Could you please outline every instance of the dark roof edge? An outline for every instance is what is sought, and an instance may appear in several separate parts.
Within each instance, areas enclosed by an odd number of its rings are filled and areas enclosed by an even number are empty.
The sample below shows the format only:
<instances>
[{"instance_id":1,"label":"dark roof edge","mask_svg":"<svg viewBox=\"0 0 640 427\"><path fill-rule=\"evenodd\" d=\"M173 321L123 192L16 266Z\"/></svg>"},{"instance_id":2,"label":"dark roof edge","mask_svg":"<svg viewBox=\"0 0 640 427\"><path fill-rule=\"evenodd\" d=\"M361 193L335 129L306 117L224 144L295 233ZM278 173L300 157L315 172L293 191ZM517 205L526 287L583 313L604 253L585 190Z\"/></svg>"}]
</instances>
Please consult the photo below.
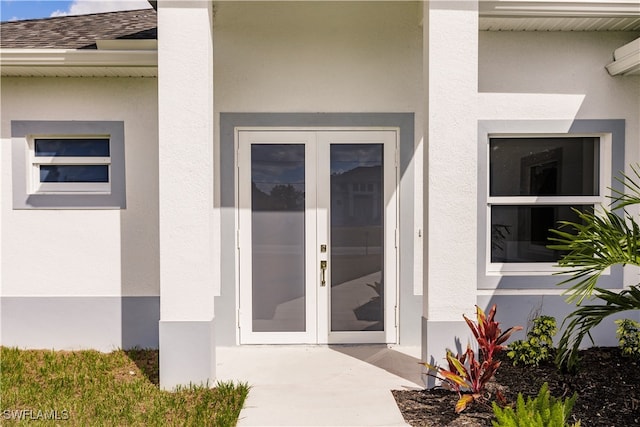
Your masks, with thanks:
<instances>
[{"instance_id":1,"label":"dark roof edge","mask_svg":"<svg viewBox=\"0 0 640 427\"><path fill-rule=\"evenodd\" d=\"M39 18L27 19L16 21L0 21L1 24L17 22L30 22L45 21L66 19L70 18L83 17L87 17L101 15L113 14L133 12L137 12L150 10L152 8L142 8L144 9L123 10L107 12L100 12L88 14L70 15L59 16L53 17ZM156 8L152 6L155 11Z\"/></svg>"}]
</instances>

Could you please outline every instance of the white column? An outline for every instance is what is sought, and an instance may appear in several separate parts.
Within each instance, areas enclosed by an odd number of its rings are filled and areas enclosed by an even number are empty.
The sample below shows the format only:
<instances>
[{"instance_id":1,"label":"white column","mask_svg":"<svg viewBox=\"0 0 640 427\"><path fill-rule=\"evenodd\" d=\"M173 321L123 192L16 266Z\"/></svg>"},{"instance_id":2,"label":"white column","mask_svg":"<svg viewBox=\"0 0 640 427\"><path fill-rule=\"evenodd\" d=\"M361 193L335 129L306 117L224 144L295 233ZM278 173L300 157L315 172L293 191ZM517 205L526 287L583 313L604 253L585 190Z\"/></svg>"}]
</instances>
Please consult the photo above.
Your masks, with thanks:
<instances>
[{"instance_id":1,"label":"white column","mask_svg":"<svg viewBox=\"0 0 640 427\"><path fill-rule=\"evenodd\" d=\"M473 314L476 301L477 277L477 165L478 17L478 0L423 2L423 69L425 110L424 189L424 220L426 231L424 242L423 305L423 359L439 364L443 363L446 347L456 351L456 338L462 347L467 347L468 329L461 314Z\"/></svg>"},{"instance_id":2,"label":"white column","mask_svg":"<svg viewBox=\"0 0 640 427\"><path fill-rule=\"evenodd\" d=\"M159 328L160 350L160 384L163 389L171 389L179 384L215 382L214 297L218 278L213 250L213 240L216 236L213 225L213 106L212 3L208 1L168 1L160 0L158 6L159 189L160 269L161 317Z\"/></svg>"}]
</instances>

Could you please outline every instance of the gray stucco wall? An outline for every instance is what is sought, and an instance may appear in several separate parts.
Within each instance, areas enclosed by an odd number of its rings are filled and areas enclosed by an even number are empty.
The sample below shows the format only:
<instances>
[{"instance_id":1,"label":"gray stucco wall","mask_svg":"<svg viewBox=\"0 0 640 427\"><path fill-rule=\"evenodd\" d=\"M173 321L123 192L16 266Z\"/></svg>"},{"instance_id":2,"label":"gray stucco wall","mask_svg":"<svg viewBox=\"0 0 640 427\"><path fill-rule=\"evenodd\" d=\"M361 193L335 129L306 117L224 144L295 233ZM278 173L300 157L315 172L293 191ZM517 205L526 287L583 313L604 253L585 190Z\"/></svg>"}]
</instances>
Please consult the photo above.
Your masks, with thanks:
<instances>
[{"instance_id":1,"label":"gray stucco wall","mask_svg":"<svg viewBox=\"0 0 640 427\"><path fill-rule=\"evenodd\" d=\"M146 348L158 348L158 323L160 319L160 300L159 296L103 297L76 297L66 296L14 297L2 296L0 300L0 333L2 345L23 348L72 349L94 349L107 352L122 348L126 349L135 347Z\"/></svg>"}]
</instances>

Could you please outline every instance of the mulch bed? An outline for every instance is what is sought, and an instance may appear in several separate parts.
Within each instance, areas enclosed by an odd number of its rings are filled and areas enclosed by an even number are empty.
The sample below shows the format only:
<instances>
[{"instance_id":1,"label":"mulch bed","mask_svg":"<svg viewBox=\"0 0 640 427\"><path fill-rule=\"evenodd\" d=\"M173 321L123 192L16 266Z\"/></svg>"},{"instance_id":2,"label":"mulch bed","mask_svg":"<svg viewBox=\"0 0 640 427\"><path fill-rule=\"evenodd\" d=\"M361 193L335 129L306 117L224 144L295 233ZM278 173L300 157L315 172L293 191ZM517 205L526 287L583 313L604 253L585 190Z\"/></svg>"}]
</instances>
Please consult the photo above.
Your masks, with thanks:
<instances>
[{"instance_id":1,"label":"mulch bed","mask_svg":"<svg viewBox=\"0 0 640 427\"><path fill-rule=\"evenodd\" d=\"M499 358L503 361L490 387L490 391L501 390L509 402L515 402L518 393L528 396L536 396L544 382L548 382L551 395L555 397L570 397L574 391L578 393L578 398L572 412L572 423L580 419L582 427L591 426L624 427L629 426L640 426L640 360L622 357L619 348L603 348L595 347L581 352L581 362L579 371L574 375L560 373L551 362L537 367L515 367L502 353ZM491 403L485 404L475 403L460 414L455 414L454 407L458 397L457 393L442 389L392 391L397 403L406 421L413 426L491 426L493 417Z\"/></svg>"}]
</instances>

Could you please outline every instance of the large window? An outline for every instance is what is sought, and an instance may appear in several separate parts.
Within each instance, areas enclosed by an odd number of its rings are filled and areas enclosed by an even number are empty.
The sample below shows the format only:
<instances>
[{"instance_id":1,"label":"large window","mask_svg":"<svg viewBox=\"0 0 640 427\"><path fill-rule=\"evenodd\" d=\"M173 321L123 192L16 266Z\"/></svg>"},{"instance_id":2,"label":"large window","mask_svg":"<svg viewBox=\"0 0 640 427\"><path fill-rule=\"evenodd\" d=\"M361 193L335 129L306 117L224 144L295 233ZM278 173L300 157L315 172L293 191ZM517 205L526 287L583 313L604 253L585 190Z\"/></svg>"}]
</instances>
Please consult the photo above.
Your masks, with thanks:
<instances>
[{"instance_id":1,"label":"large window","mask_svg":"<svg viewBox=\"0 0 640 427\"><path fill-rule=\"evenodd\" d=\"M561 257L561 253L548 249L550 233L548 229L557 228L559 221L578 221L574 209L591 211L606 200L606 188L610 173L606 165L610 164L610 151L603 135L489 135L489 159L488 206L490 270L505 271L531 271L549 269Z\"/></svg>"},{"instance_id":2,"label":"large window","mask_svg":"<svg viewBox=\"0 0 640 427\"><path fill-rule=\"evenodd\" d=\"M12 165L13 209L120 209L126 207L124 125L123 121L12 121Z\"/></svg>"}]
</instances>

